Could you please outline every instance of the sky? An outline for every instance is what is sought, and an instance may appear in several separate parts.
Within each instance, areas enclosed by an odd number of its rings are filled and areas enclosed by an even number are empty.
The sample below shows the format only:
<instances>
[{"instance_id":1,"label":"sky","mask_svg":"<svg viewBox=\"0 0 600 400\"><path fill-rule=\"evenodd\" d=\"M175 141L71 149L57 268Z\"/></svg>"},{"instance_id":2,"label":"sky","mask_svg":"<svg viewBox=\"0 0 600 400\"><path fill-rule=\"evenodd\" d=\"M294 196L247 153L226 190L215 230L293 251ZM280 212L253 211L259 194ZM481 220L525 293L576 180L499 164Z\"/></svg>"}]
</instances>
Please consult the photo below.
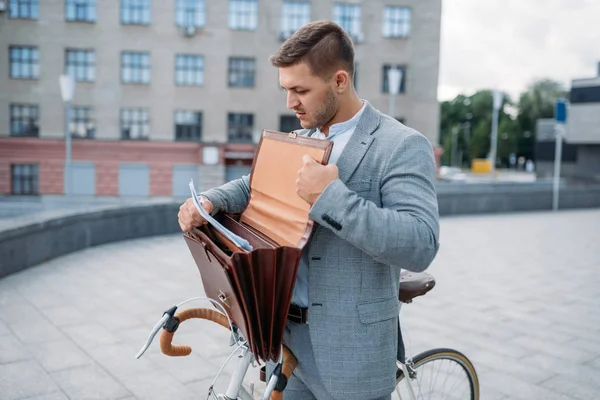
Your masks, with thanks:
<instances>
[{"instance_id":1,"label":"sky","mask_svg":"<svg viewBox=\"0 0 600 400\"><path fill-rule=\"evenodd\" d=\"M600 60L600 0L443 0L441 38L439 100L450 100L460 93L469 95L480 89L496 89L504 91L516 100L532 81L541 78L549 78L562 83L568 91L572 79L596 77Z\"/></svg>"}]
</instances>

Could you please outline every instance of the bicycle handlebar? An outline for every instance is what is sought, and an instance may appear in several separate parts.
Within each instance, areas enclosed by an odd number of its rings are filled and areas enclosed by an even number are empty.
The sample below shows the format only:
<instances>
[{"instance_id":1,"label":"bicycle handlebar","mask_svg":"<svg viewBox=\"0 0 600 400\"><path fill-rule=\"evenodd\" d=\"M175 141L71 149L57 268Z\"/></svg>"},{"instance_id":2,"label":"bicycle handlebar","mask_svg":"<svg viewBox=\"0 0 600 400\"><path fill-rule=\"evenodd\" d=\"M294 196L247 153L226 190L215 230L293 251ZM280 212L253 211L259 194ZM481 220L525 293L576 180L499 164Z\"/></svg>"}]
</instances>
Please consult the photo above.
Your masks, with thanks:
<instances>
[{"instance_id":1,"label":"bicycle handlebar","mask_svg":"<svg viewBox=\"0 0 600 400\"><path fill-rule=\"evenodd\" d=\"M160 336L160 347L163 354L175 357L184 356L188 356L192 350L190 346L184 345L173 345L172 342L174 335L180 324L189 319L196 318L212 321L228 329L231 329L227 316L215 310L204 308L193 308L191 309L186 309L175 314L173 318L175 320L173 324L170 319L165 323ZM297 364L297 360L290 350L285 346L283 346L281 372L278 379L283 379L283 383L278 383L276 388L271 393L270 400L283 400L283 391Z\"/></svg>"},{"instance_id":2,"label":"bicycle handlebar","mask_svg":"<svg viewBox=\"0 0 600 400\"><path fill-rule=\"evenodd\" d=\"M191 309L186 309L175 314L175 317L178 321L178 325L189 319L194 318L204 319L212 321L230 330L230 327L227 318L225 315L217 311L205 308L195 308ZM163 329L160 336L160 346L161 350L165 355L174 357L183 356L188 356L192 350L190 346L184 345L173 345L172 340L177 327L171 332L166 329Z\"/></svg>"}]
</instances>

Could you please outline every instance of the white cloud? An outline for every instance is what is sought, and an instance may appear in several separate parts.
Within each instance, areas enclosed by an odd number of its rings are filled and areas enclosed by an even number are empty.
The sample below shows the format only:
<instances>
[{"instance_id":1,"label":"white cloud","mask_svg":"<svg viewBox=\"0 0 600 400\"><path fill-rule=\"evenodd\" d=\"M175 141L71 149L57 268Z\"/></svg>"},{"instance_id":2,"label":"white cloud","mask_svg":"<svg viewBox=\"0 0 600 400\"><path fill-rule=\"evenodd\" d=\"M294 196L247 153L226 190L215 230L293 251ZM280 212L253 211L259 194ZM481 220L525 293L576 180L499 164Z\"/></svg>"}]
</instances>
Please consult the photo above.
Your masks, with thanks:
<instances>
[{"instance_id":1,"label":"white cloud","mask_svg":"<svg viewBox=\"0 0 600 400\"><path fill-rule=\"evenodd\" d=\"M534 79L551 78L562 83L568 88L572 79L596 76L600 54L600 0L443 0L440 81L438 93L440 100L450 99L460 93L470 94L480 89L499 89L509 93L514 100Z\"/></svg>"}]
</instances>

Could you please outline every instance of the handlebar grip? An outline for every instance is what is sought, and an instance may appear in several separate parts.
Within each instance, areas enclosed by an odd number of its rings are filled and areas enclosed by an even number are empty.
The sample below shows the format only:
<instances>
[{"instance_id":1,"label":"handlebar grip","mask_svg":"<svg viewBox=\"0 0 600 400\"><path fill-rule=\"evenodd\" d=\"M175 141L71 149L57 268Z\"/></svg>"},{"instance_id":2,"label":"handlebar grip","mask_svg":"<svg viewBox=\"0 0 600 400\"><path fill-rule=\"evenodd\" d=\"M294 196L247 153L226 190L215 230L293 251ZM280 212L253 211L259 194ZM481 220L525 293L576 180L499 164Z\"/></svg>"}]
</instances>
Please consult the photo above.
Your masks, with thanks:
<instances>
[{"instance_id":1,"label":"handlebar grip","mask_svg":"<svg viewBox=\"0 0 600 400\"><path fill-rule=\"evenodd\" d=\"M282 374L286 376L287 380L289 380L297 364L297 360L290 350L285 346L283 346L283 355Z\"/></svg>"},{"instance_id":2,"label":"handlebar grip","mask_svg":"<svg viewBox=\"0 0 600 400\"><path fill-rule=\"evenodd\" d=\"M195 308L191 309L186 309L174 315L180 320L179 325L180 324L189 319L194 318L204 319L212 321L228 329L230 328L227 316L214 310L203 308ZM190 346L184 345L173 345L172 342L175 331L169 332L165 329L163 329L160 338L160 347L163 354L175 357L184 356L188 356L192 350Z\"/></svg>"},{"instance_id":3,"label":"handlebar grip","mask_svg":"<svg viewBox=\"0 0 600 400\"><path fill-rule=\"evenodd\" d=\"M188 356L192 350L190 346L184 345L173 345L172 342L174 332L170 332L163 330L160 337L160 346L162 353L168 356L176 357L183 356Z\"/></svg>"},{"instance_id":4,"label":"handlebar grip","mask_svg":"<svg viewBox=\"0 0 600 400\"><path fill-rule=\"evenodd\" d=\"M283 360L281 374L285 376L286 380L285 382L289 381L290 378L297 364L297 360L291 351L284 344L283 349ZM270 397L270 400L283 400L283 391L273 390Z\"/></svg>"}]
</instances>

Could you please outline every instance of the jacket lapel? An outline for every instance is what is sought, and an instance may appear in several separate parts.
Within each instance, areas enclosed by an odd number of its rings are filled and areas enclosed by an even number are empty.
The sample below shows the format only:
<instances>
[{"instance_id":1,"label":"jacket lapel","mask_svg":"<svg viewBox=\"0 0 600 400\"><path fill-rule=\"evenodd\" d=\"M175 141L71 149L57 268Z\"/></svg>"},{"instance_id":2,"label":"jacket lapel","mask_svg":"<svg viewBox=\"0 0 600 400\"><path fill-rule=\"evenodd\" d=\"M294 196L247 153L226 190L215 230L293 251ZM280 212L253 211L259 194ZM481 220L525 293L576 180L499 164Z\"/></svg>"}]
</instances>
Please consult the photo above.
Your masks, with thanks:
<instances>
[{"instance_id":1,"label":"jacket lapel","mask_svg":"<svg viewBox=\"0 0 600 400\"><path fill-rule=\"evenodd\" d=\"M374 133L380 123L380 113L366 101L365 109L352 136L346 145L339 158L337 164L340 180L345 183L348 181L360 163L370 146L374 138Z\"/></svg>"}]
</instances>

